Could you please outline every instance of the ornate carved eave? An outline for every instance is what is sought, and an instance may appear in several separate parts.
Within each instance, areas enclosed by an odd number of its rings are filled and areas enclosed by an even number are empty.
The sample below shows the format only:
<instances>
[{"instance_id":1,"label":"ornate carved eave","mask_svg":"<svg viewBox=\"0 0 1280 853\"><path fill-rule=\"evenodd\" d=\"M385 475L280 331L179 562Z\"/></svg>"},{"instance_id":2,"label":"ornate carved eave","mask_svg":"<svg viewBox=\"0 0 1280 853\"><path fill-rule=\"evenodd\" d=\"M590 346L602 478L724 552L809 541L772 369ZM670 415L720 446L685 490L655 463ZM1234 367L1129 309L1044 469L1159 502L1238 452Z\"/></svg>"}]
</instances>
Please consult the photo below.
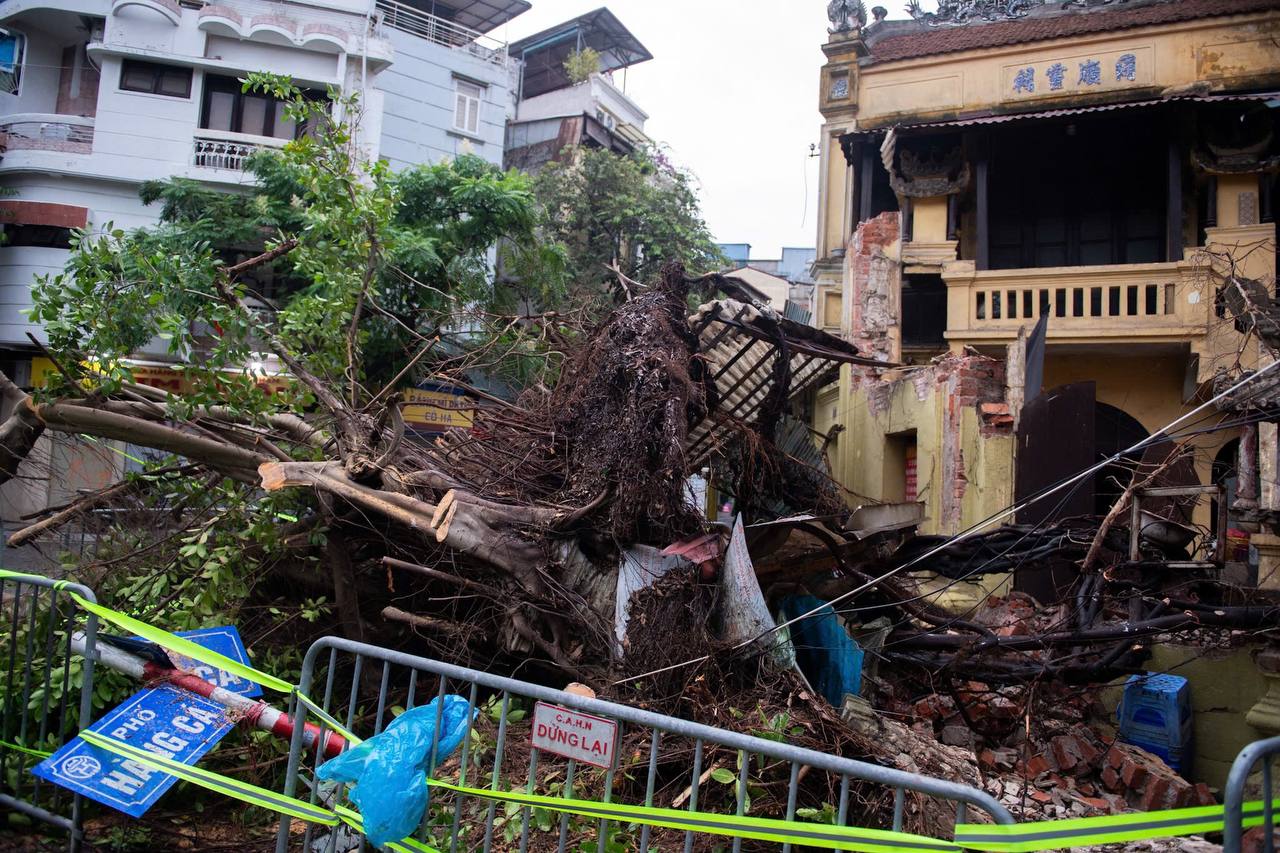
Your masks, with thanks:
<instances>
[{"instance_id":1,"label":"ornate carved eave","mask_svg":"<svg viewBox=\"0 0 1280 853\"><path fill-rule=\"evenodd\" d=\"M1217 113L1216 119L1203 124L1200 142L1192 149L1191 156L1193 165L1204 173L1215 175L1261 174L1280 171L1280 151L1276 145L1276 131L1269 110L1258 110L1252 104L1238 116Z\"/></svg>"},{"instance_id":2,"label":"ornate carved eave","mask_svg":"<svg viewBox=\"0 0 1280 853\"><path fill-rule=\"evenodd\" d=\"M900 149L896 166L889 169L891 187L901 196L915 199L936 197L960 193L968 186L970 179L970 168L959 145L949 149L927 151L918 153L908 148Z\"/></svg>"}]
</instances>

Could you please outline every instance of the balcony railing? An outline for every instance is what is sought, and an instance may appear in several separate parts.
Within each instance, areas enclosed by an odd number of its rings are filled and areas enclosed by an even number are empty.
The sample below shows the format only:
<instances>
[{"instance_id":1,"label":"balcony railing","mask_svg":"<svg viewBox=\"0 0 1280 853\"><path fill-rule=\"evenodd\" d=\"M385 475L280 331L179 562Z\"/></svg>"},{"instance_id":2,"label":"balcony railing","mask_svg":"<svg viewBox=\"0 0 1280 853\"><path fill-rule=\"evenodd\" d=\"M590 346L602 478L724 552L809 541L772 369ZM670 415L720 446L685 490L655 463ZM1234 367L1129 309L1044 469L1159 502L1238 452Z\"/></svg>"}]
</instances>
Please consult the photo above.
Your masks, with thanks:
<instances>
[{"instance_id":1,"label":"balcony railing","mask_svg":"<svg viewBox=\"0 0 1280 853\"><path fill-rule=\"evenodd\" d=\"M77 116L50 114L14 114L0 118L0 134L4 134L4 145L7 150L31 150L91 154L94 135L94 119Z\"/></svg>"},{"instance_id":2,"label":"balcony railing","mask_svg":"<svg viewBox=\"0 0 1280 853\"><path fill-rule=\"evenodd\" d=\"M1165 263L1093 267L974 271L971 264L955 264L945 269L948 307L947 339L963 342L1006 339L1016 336L1018 329L1034 325L1041 317L1047 316L1050 337L1067 338L1107 337L1124 338L1172 338L1206 333L1213 301L1212 293L1204 293L1186 264Z\"/></svg>"},{"instance_id":3,"label":"balcony railing","mask_svg":"<svg viewBox=\"0 0 1280 853\"><path fill-rule=\"evenodd\" d=\"M253 154L261 150L282 147L287 140L264 137L247 137L237 134L225 134L219 131L205 130L193 138L192 165L199 167L235 171L243 171L247 160Z\"/></svg>"},{"instance_id":4,"label":"balcony railing","mask_svg":"<svg viewBox=\"0 0 1280 853\"><path fill-rule=\"evenodd\" d=\"M376 0L382 26L424 38L434 43L464 51L500 66L506 66L508 58L507 43L393 0Z\"/></svg>"}]
</instances>

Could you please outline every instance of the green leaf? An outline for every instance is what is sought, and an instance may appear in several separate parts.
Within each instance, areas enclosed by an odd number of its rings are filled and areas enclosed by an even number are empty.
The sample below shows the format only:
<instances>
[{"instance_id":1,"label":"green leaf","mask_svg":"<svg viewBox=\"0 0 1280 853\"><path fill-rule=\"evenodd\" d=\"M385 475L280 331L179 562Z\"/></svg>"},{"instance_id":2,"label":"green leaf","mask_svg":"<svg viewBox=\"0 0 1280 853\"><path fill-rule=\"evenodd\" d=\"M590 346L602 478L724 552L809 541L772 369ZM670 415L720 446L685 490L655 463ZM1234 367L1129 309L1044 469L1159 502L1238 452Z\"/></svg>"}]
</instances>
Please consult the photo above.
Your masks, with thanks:
<instances>
[{"instance_id":1,"label":"green leaf","mask_svg":"<svg viewBox=\"0 0 1280 853\"><path fill-rule=\"evenodd\" d=\"M737 779L736 775L731 771L725 768L716 768L711 774L711 778L716 782L727 785L736 783Z\"/></svg>"}]
</instances>

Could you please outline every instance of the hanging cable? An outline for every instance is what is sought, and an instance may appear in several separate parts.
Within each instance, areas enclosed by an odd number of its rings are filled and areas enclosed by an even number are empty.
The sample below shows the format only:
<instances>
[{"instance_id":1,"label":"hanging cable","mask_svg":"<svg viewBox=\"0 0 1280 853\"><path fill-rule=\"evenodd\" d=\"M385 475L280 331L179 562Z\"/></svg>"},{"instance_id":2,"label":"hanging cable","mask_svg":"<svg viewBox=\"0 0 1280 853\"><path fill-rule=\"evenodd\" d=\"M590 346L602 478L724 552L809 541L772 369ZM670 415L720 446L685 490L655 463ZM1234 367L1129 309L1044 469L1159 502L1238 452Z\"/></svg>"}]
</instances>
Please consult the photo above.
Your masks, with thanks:
<instances>
[{"instance_id":1,"label":"hanging cable","mask_svg":"<svg viewBox=\"0 0 1280 853\"><path fill-rule=\"evenodd\" d=\"M1175 419L1160 430L1129 447L1051 486L1045 488L1023 500L996 512L922 554L805 613L792 618L732 647L735 652L754 645L769 636L816 615L877 585L959 543L968 540L995 522L1001 521L1091 476L1110 465L1149 446L1167 441L1170 433L1209 410L1217 403L1280 367L1280 361L1275 361L1246 377L1189 412ZM646 678L710 660L710 655L704 655L689 660L613 682L618 685Z\"/></svg>"}]
</instances>

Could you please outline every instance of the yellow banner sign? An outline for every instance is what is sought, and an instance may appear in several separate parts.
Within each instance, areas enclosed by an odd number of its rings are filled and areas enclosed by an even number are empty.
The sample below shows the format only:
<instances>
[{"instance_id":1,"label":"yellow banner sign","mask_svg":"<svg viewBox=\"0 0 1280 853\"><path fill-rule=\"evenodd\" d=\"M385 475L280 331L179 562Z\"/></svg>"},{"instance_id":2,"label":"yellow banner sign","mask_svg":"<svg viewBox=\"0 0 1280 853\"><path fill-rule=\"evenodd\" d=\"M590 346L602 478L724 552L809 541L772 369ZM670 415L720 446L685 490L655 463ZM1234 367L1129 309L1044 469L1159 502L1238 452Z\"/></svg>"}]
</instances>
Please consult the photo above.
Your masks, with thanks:
<instances>
[{"instance_id":1,"label":"yellow banner sign","mask_svg":"<svg viewBox=\"0 0 1280 853\"><path fill-rule=\"evenodd\" d=\"M470 429L474 422L474 401L461 394L448 391L413 388L404 392L403 418L407 425L425 431L444 431L452 429Z\"/></svg>"}]
</instances>

